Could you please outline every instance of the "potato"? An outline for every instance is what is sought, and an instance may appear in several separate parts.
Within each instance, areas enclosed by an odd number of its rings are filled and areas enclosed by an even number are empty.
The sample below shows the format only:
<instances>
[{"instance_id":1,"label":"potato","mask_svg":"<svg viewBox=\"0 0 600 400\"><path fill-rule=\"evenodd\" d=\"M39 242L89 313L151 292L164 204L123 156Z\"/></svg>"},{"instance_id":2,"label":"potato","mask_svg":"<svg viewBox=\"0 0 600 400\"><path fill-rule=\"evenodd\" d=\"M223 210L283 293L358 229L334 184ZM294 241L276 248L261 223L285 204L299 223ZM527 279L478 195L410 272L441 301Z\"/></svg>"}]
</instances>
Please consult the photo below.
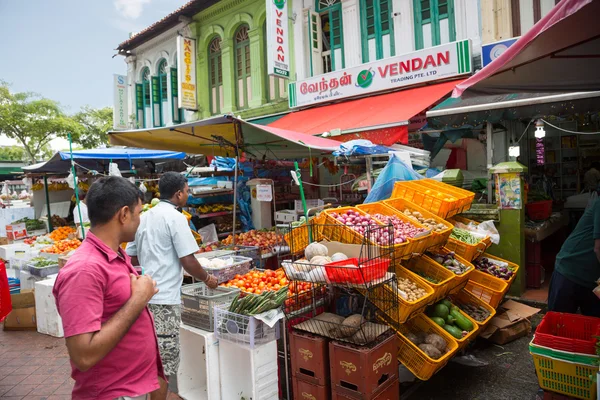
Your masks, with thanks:
<instances>
[{"instance_id":1,"label":"potato","mask_svg":"<svg viewBox=\"0 0 600 400\"><path fill-rule=\"evenodd\" d=\"M436 334L429 334L425 339L425 343L428 344L432 345L436 348L441 352L444 352L447 346L447 344L445 340L440 336Z\"/></svg>"},{"instance_id":2,"label":"potato","mask_svg":"<svg viewBox=\"0 0 600 400\"><path fill-rule=\"evenodd\" d=\"M356 332L364 322L363 316L359 314L355 314L346 318L342 323L342 327L340 327L340 337L346 337L354 335Z\"/></svg>"},{"instance_id":3,"label":"potato","mask_svg":"<svg viewBox=\"0 0 600 400\"><path fill-rule=\"evenodd\" d=\"M434 346L430 344L420 344L418 347L428 356L433 359L438 359L442 357L442 353Z\"/></svg>"},{"instance_id":4,"label":"potato","mask_svg":"<svg viewBox=\"0 0 600 400\"><path fill-rule=\"evenodd\" d=\"M409 332L404 335L407 339L413 343L418 346L419 344L423 343L422 338L421 338L417 335L411 332Z\"/></svg>"}]
</instances>

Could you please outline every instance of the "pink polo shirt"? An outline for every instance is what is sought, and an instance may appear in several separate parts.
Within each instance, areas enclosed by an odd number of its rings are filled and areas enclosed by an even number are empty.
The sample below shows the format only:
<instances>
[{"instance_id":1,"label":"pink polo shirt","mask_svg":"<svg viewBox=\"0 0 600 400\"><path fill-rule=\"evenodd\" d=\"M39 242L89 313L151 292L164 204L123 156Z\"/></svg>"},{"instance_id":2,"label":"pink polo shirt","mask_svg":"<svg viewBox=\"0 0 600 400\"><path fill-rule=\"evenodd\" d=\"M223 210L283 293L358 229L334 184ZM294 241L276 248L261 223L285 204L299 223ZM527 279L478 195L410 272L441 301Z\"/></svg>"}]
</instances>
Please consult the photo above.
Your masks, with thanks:
<instances>
[{"instance_id":1,"label":"pink polo shirt","mask_svg":"<svg viewBox=\"0 0 600 400\"><path fill-rule=\"evenodd\" d=\"M131 264L129 256L120 250L118 255L89 231L79 249L72 255L64 268L59 272L53 291L59 313L62 318L65 337L99 331L102 324L106 322L123 307L130 297L131 293L130 273L137 274ZM113 399L123 396L135 397L159 389L158 376L163 376L163 369L159 354L153 318L147 306L126 334L110 352L92 368L85 372L81 372L71 363L72 377L75 381L72 395L72 399Z\"/></svg>"}]
</instances>

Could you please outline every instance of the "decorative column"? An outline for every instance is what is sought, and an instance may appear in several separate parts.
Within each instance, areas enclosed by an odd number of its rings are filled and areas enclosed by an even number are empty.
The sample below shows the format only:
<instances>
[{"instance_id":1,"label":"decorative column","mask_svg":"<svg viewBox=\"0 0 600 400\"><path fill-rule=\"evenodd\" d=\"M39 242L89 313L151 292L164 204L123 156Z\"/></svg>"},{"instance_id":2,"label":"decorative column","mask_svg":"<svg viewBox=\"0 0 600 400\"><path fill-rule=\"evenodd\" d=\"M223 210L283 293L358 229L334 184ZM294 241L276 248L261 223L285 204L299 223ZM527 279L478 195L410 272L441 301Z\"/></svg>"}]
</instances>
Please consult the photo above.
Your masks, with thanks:
<instances>
[{"instance_id":1,"label":"decorative column","mask_svg":"<svg viewBox=\"0 0 600 400\"><path fill-rule=\"evenodd\" d=\"M221 42L222 71L223 79L223 102L224 104L221 110L222 114L230 113L237 109L235 102L235 85L237 84L235 81L234 48L232 38L223 38Z\"/></svg>"},{"instance_id":2,"label":"decorative column","mask_svg":"<svg viewBox=\"0 0 600 400\"><path fill-rule=\"evenodd\" d=\"M198 114L201 119L207 118L211 116L210 93L211 88L208 84L209 74L208 67L207 52L206 48L201 49L197 48L197 75L196 79L197 83L198 101Z\"/></svg>"},{"instance_id":3,"label":"decorative column","mask_svg":"<svg viewBox=\"0 0 600 400\"><path fill-rule=\"evenodd\" d=\"M359 0L342 0L343 38L344 48L345 68L353 67L362 64L362 54L361 31L359 5Z\"/></svg>"},{"instance_id":4,"label":"decorative column","mask_svg":"<svg viewBox=\"0 0 600 400\"><path fill-rule=\"evenodd\" d=\"M264 61L263 30L261 26L253 29L249 30L251 68L251 95L248 100L249 104L248 103L249 108L254 108L266 103L265 86L265 73L266 65L264 65Z\"/></svg>"},{"instance_id":5,"label":"decorative column","mask_svg":"<svg viewBox=\"0 0 600 400\"><path fill-rule=\"evenodd\" d=\"M136 86L135 88L136 80L136 56L128 56L125 60L127 67L127 82L128 110L128 114L127 119L129 128L133 129L137 128L136 123L136 115L137 111L136 104ZM134 115L133 120L130 117L130 116Z\"/></svg>"}]
</instances>

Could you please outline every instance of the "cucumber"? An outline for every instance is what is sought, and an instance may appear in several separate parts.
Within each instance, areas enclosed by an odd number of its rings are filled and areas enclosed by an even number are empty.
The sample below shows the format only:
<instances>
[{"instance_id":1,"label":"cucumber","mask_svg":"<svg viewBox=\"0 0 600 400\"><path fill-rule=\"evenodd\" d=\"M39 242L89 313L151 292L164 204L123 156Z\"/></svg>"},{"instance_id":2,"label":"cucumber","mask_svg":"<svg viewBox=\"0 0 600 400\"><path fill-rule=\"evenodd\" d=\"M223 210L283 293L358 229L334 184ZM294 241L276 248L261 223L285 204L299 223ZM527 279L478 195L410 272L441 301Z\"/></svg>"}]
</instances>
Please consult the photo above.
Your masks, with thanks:
<instances>
[{"instance_id":1,"label":"cucumber","mask_svg":"<svg viewBox=\"0 0 600 400\"><path fill-rule=\"evenodd\" d=\"M462 331L456 327L451 325L446 324L446 325L443 326L444 330L445 330L449 333L455 338L458 339L462 339Z\"/></svg>"},{"instance_id":2,"label":"cucumber","mask_svg":"<svg viewBox=\"0 0 600 400\"><path fill-rule=\"evenodd\" d=\"M448 315L445 319L446 323L449 324L454 324L455 320L455 319L452 315Z\"/></svg>"},{"instance_id":3,"label":"cucumber","mask_svg":"<svg viewBox=\"0 0 600 400\"><path fill-rule=\"evenodd\" d=\"M460 313L461 312L457 310L453 310L449 313L455 320L455 325L459 327L461 329L469 332L473 330L474 328L472 323Z\"/></svg>"},{"instance_id":4,"label":"cucumber","mask_svg":"<svg viewBox=\"0 0 600 400\"><path fill-rule=\"evenodd\" d=\"M444 327L445 323L445 320L443 318L437 317L432 317L431 319L437 324L442 327Z\"/></svg>"},{"instance_id":5,"label":"cucumber","mask_svg":"<svg viewBox=\"0 0 600 400\"><path fill-rule=\"evenodd\" d=\"M439 303L434 306L431 317L439 317L445 319L449 314L449 308L443 304Z\"/></svg>"},{"instance_id":6,"label":"cucumber","mask_svg":"<svg viewBox=\"0 0 600 400\"><path fill-rule=\"evenodd\" d=\"M453 305L448 299L445 299L440 302L442 304L443 304L450 310L452 309Z\"/></svg>"}]
</instances>

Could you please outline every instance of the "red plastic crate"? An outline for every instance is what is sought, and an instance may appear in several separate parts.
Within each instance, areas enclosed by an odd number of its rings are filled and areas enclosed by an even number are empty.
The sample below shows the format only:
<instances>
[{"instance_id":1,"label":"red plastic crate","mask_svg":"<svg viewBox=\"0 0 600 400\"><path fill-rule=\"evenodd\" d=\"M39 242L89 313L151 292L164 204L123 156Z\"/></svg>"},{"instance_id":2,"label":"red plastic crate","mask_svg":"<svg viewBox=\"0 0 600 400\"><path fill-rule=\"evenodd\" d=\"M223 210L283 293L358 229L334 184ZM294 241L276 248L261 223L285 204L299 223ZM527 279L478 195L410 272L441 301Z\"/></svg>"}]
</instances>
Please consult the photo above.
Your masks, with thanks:
<instances>
[{"instance_id":1,"label":"red plastic crate","mask_svg":"<svg viewBox=\"0 0 600 400\"><path fill-rule=\"evenodd\" d=\"M595 344L597 340L593 337L600 335L600 318L589 317L573 314L553 312L548 312L542 320L535 333L533 343L540 346L548 347L555 350L587 354L596 354L595 349Z\"/></svg>"},{"instance_id":2,"label":"red plastic crate","mask_svg":"<svg viewBox=\"0 0 600 400\"><path fill-rule=\"evenodd\" d=\"M533 221L540 221L548 219L552 213L552 200L543 200L545 201L540 201L526 204L526 211L529 218Z\"/></svg>"},{"instance_id":3,"label":"red plastic crate","mask_svg":"<svg viewBox=\"0 0 600 400\"><path fill-rule=\"evenodd\" d=\"M356 258L352 258L327 264L324 267L329 281L333 283L341 283L364 284L384 277L389 267L390 263L390 259L384 259L360 260Z\"/></svg>"}]
</instances>

